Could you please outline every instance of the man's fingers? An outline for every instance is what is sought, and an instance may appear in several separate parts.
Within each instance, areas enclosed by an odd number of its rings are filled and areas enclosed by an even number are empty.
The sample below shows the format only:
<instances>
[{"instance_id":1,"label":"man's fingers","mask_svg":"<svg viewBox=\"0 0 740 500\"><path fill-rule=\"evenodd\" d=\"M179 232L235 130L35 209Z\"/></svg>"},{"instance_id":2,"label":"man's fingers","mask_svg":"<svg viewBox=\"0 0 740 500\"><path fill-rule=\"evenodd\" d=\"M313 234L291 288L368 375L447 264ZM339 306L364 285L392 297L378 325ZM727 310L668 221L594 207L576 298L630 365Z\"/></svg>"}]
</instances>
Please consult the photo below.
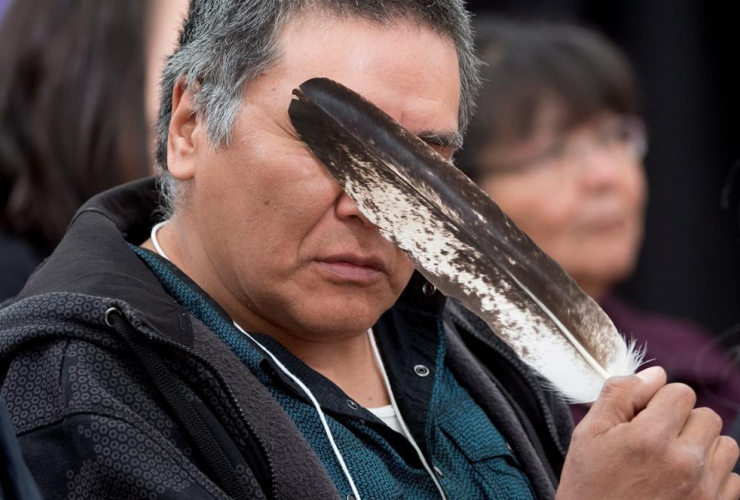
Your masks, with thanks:
<instances>
[{"instance_id":1,"label":"man's fingers","mask_svg":"<svg viewBox=\"0 0 740 500\"><path fill-rule=\"evenodd\" d=\"M662 386L648 403L646 408L634 418L634 423L659 433L666 438L674 438L678 436L687 424L696 400L695 392L685 384L674 383ZM699 422L691 425L703 425ZM697 416L701 421L702 415Z\"/></svg>"},{"instance_id":2,"label":"man's fingers","mask_svg":"<svg viewBox=\"0 0 740 500\"><path fill-rule=\"evenodd\" d=\"M708 450L710 446L714 446L716 441L719 436L722 429L722 420L714 411L708 408L703 407L691 410L689 415L683 428L679 434L679 439L690 445L700 445L703 449Z\"/></svg>"},{"instance_id":3,"label":"man's fingers","mask_svg":"<svg viewBox=\"0 0 740 500\"><path fill-rule=\"evenodd\" d=\"M607 380L601 393L584 419L592 432L601 433L621 423L629 422L635 415L646 407L653 397L666 382L666 373L661 367L652 367L634 376L624 377L614 377Z\"/></svg>"},{"instance_id":4,"label":"man's fingers","mask_svg":"<svg viewBox=\"0 0 740 500\"><path fill-rule=\"evenodd\" d=\"M721 500L736 500L740 499L740 477L738 474L732 473L725 480L722 484L719 492L718 497Z\"/></svg>"},{"instance_id":5,"label":"man's fingers","mask_svg":"<svg viewBox=\"0 0 740 500\"><path fill-rule=\"evenodd\" d=\"M726 490L731 494L735 493L735 496L720 496L720 498L736 498L740 493L740 489L734 490L731 488L740 488L740 484L736 484L737 480L731 478L736 474L730 474L734 467L740 455L740 449L737 442L733 439L727 436L719 436L714 442L714 448L710 453L709 459L710 473L714 480L721 484L720 491L721 495Z\"/></svg>"}]
</instances>

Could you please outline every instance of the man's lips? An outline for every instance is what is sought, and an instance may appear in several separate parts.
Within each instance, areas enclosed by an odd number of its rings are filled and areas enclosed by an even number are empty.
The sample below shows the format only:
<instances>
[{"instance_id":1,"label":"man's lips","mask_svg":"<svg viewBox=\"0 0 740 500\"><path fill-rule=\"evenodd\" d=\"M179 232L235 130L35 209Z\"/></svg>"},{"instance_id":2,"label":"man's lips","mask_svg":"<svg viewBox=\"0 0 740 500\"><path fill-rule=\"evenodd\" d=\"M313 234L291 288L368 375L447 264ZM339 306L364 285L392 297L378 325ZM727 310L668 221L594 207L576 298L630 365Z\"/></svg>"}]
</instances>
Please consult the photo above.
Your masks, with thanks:
<instances>
[{"instance_id":1,"label":"man's lips","mask_svg":"<svg viewBox=\"0 0 740 500\"><path fill-rule=\"evenodd\" d=\"M352 254L342 254L323 257L315 259L324 269L345 279L356 281L364 281L376 279L387 272L387 266L383 260L374 256L367 256Z\"/></svg>"}]
</instances>

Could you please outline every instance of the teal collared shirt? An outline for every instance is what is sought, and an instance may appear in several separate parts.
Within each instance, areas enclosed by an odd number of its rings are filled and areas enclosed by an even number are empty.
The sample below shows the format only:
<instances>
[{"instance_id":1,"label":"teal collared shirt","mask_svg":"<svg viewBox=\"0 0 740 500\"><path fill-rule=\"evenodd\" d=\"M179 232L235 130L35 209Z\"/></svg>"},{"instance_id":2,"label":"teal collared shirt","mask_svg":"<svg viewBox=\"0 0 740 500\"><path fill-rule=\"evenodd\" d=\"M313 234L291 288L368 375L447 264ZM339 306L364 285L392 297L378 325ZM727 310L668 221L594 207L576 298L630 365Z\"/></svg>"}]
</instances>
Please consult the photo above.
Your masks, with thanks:
<instances>
[{"instance_id":1,"label":"teal collared shirt","mask_svg":"<svg viewBox=\"0 0 740 500\"><path fill-rule=\"evenodd\" d=\"M530 484L502 435L445 364L446 346L445 331L436 315L427 311L402 311L396 306L373 328L402 417L434 472L448 499L487 499L528 500L534 498ZM332 382L311 369L270 337L254 334L255 338L272 352L289 370L306 384L319 402L335 441L362 498L371 499L418 498L439 498L439 491L408 440L356 403ZM221 338L259 379L292 419L320 459L343 499L347 498L351 490L327 438L318 414L303 392L251 341L234 327L226 314L172 265L150 251L132 247L157 277L169 294Z\"/></svg>"}]
</instances>

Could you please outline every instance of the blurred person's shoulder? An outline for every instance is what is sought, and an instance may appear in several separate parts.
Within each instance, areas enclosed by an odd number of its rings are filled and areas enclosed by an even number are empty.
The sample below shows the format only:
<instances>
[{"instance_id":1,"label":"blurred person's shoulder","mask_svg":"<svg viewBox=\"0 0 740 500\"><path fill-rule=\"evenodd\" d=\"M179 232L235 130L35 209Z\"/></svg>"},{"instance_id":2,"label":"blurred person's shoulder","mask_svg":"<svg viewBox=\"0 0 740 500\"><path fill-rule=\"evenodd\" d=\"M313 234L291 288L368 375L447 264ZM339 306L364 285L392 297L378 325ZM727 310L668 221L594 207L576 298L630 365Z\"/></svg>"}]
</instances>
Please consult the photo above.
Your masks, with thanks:
<instances>
[{"instance_id":1,"label":"blurred person's shoulder","mask_svg":"<svg viewBox=\"0 0 740 500\"><path fill-rule=\"evenodd\" d=\"M600 305L612 320L619 331L628 338L632 337L639 342L648 344L648 350L664 347L669 348L689 349L701 345L706 345L713 337L709 330L698 323L686 318L663 314L640 308L615 295L610 295L600 302Z\"/></svg>"},{"instance_id":2,"label":"blurred person's shoulder","mask_svg":"<svg viewBox=\"0 0 740 500\"><path fill-rule=\"evenodd\" d=\"M613 295L601 303L604 310L610 317L620 332L628 339L633 338L638 344L646 349L645 366L660 365L664 367L669 375L669 379L686 383L696 389L701 399L702 393L714 397L719 393L740 394L740 373L737 356L723 344L723 335L716 335L692 320L657 313L640 309ZM737 397L733 397L733 411L740 402Z\"/></svg>"}]
</instances>

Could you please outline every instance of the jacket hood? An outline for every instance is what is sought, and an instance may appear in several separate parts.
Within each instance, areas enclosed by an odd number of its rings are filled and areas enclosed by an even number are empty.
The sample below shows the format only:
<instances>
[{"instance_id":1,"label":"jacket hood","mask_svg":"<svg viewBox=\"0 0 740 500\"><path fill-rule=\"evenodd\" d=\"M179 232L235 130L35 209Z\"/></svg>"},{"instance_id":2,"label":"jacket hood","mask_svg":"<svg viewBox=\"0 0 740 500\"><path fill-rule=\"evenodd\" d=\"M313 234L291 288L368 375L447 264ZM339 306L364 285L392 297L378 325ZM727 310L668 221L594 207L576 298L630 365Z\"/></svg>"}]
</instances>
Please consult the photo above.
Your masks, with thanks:
<instances>
[{"instance_id":1,"label":"jacket hood","mask_svg":"<svg viewBox=\"0 0 740 500\"><path fill-rule=\"evenodd\" d=\"M106 298L113 298L129 305L153 328L161 332L173 331L180 332L180 338L172 339L187 345L192 344L192 327L188 316L178 304L167 295L159 282L146 266L131 250L128 243L139 244L147 239L158 205L159 197L154 178L148 178L123 185L104 192L92 198L78 210L69 227L65 236L53 253L35 272L17 297L15 302L34 296L60 292ZM167 326L179 323L181 328L175 329Z\"/></svg>"}]
</instances>

